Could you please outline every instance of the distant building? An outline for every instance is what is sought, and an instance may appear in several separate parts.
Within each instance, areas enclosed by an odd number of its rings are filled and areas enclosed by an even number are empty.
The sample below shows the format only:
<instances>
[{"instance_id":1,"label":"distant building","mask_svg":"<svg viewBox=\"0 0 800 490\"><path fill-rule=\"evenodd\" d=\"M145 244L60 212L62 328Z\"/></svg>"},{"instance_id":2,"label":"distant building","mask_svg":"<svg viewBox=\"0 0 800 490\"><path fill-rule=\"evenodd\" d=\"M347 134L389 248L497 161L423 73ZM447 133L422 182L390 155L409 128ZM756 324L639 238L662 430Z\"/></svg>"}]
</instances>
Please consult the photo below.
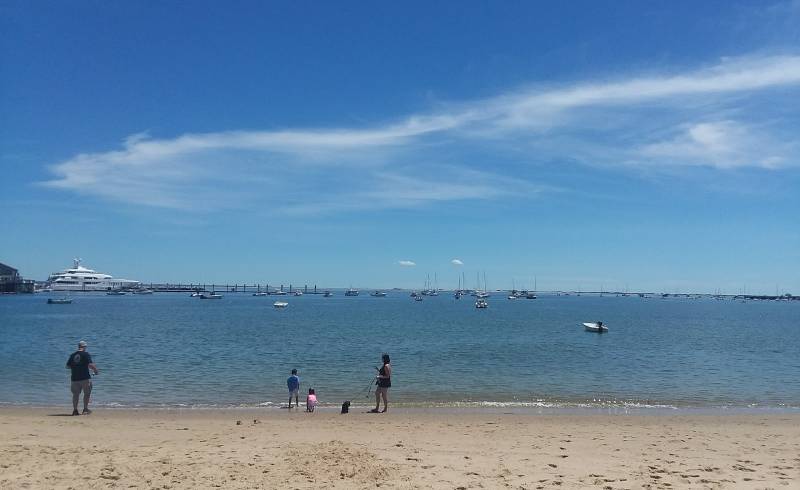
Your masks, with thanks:
<instances>
[{"instance_id":1,"label":"distant building","mask_svg":"<svg viewBox=\"0 0 800 490\"><path fill-rule=\"evenodd\" d=\"M0 263L0 292L5 293L16 292L17 283L21 280L18 273L18 270L4 264Z\"/></svg>"},{"instance_id":2,"label":"distant building","mask_svg":"<svg viewBox=\"0 0 800 490\"><path fill-rule=\"evenodd\" d=\"M34 281L30 280L24 280L19 276L18 270L2 263L0 263L0 293L32 293L34 288Z\"/></svg>"}]
</instances>

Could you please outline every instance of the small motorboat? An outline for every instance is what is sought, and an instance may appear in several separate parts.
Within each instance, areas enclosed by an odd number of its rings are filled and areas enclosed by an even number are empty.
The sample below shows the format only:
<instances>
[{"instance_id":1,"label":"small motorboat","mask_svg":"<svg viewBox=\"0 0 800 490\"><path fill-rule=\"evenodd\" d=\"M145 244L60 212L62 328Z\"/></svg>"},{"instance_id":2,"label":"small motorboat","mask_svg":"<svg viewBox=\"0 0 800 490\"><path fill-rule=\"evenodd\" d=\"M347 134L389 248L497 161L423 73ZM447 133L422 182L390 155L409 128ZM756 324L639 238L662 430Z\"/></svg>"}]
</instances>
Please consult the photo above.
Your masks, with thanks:
<instances>
[{"instance_id":1,"label":"small motorboat","mask_svg":"<svg viewBox=\"0 0 800 490\"><path fill-rule=\"evenodd\" d=\"M377 290L372 293L371 292L371 296L376 297L386 297L387 295L387 293L383 291Z\"/></svg>"},{"instance_id":2,"label":"small motorboat","mask_svg":"<svg viewBox=\"0 0 800 490\"><path fill-rule=\"evenodd\" d=\"M198 296L202 299L220 299L224 297L221 294L214 292L206 294L205 293Z\"/></svg>"},{"instance_id":3,"label":"small motorboat","mask_svg":"<svg viewBox=\"0 0 800 490\"><path fill-rule=\"evenodd\" d=\"M259 297L264 296L268 296L269 294L268 292L264 292L260 291L258 292L252 293L252 296L257 296Z\"/></svg>"},{"instance_id":4,"label":"small motorboat","mask_svg":"<svg viewBox=\"0 0 800 490\"><path fill-rule=\"evenodd\" d=\"M420 295L416 295L418 296L413 296L413 299L416 301L423 301L423 297Z\"/></svg>"},{"instance_id":5,"label":"small motorboat","mask_svg":"<svg viewBox=\"0 0 800 490\"><path fill-rule=\"evenodd\" d=\"M133 291L133 294L142 295L149 295L153 294L153 290L147 289L139 289Z\"/></svg>"},{"instance_id":6,"label":"small motorboat","mask_svg":"<svg viewBox=\"0 0 800 490\"><path fill-rule=\"evenodd\" d=\"M273 303L274 308L285 308L289 306L288 302L278 301L277 301Z\"/></svg>"},{"instance_id":7,"label":"small motorboat","mask_svg":"<svg viewBox=\"0 0 800 490\"><path fill-rule=\"evenodd\" d=\"M70 304L72 303L72 299L68 298L48 298L47 303L48 304Z\"/></svg>"},{"instance_id":8,"label":"small motorboat","mask_svg":"<svg viewBox=\"0 0 800 490\"><path fill-rule=\"evenodd\" d=\"M507 297L508 300L514 300L518 299L518 296L513 294Z\"/></svg>"},{"instance_id":9,"label":"small motorboat","mask_svg":"<svg viewBox=\"0 0 800 490\"><path fill-rule=\"evenodd\" d=\"M292 293L295 297L301 296L305 293L301 292L303 291L297 290Z\"/></svg>"},{"instance_id":10,"label":"small motorboat","mask_svg":"<svg viewBox=\"0 0 800 490\"><path fill-rule=\"evenodd\" d=\"M351 287L345 292L345 296L357 296L359 295L359 291L358 290Z\"/></svg>"},{"instance_id":11,"label":"small motorboat","mask_svg":"<svg viewBox=\"0 0 800 490\"><path fill-rule=\"evenodd\" d=\"M323 295L323 297L331 297L334 295L329 291L325 291Z\"/></svg>"},{"instance_id":12,"label":"small motorboat","mask_svg":"<svg viewBox=\"0 0 800 490\"><path fill-rule=\"evenodd\" d=\"M190 295L190 297L198 297L202 296L202 293L198 291L194 292L193 291Z\"/></svg>"},{"instance_id":13,"label":"small motorboat","mask_svg":"<svg viewBox=\"0 0 800 490\"><path fill-rule=\"evenodd\" d=\"M115 296L119 296L127 294L124 291L118 290L107 291L106 295Z\"/></svg>"},{"instance_id":14,"label":"small motorboat","mask_svg":"<svg viewBox=\"0 0 800 490\"><path fill-rule=\"evenodd\" d=\"M475 307L478 309L485 309L489 306L487 301L483 299L478 299L475 303Z\"/></svg>"},{"instance_id":15,"label":"small motorboat","mask_svg":"<svg viewBox=\"0 0 800 490\"><path fill-rule=\"evenodd\" d=\"M604 322L585 322L583 323L585 330L589 332L602 333L608 332L608 327L602 324Z\"/></svg>"}]
</instances>

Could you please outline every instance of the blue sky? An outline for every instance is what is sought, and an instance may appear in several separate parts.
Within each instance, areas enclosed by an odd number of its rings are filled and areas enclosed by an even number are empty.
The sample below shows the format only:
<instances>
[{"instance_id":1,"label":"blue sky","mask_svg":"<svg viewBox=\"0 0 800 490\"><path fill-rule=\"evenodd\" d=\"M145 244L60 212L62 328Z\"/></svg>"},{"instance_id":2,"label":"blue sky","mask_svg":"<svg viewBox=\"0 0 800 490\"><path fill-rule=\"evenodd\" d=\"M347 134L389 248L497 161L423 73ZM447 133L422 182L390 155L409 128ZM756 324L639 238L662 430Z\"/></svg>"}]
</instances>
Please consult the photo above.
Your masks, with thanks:
<instances>
[{"instance_id":1,"label":"blue sky","mask_svg":"<svg viewBox=\"0 0 800 490\"><path fill-rule=\"evenodd\" d=\"M490 289L531 285L534 276L542 289L759 292L800 292L800 2L572 2L563 6L530 2L413 2L400 4L301 2L286 4L258 2L77 2L68 5L11 1L0 5L0 168L3 178L0 260L19 268L24 276L40 279L82 257L88 266L119 276L147 281L237 281L371 287L420 287L428 274L452 288L463 270L471 286L477 271L486 272Z\"/></svg>"}]
</instances>

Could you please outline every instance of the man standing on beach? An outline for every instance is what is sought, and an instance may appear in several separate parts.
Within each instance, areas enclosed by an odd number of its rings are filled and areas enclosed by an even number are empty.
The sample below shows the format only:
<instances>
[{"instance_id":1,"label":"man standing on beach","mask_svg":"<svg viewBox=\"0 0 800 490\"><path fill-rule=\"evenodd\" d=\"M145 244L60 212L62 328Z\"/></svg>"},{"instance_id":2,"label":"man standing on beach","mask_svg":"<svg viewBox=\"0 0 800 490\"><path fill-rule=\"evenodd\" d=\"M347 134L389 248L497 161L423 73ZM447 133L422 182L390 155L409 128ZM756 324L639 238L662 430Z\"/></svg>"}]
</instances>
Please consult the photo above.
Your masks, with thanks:
<instances>
[{"instance_id":1,"label":"man standing on beach","mask_svg":"<svg viewBox=\"0 0 800 490\"><path fill-rule=\"evenodd\" d=\"M292 397L294 396L296 406L299 407L299 393L300 379L297 373L297 369L292 369L291 375L287 380L287 385L289 392L289 409L293 408L292 407Z\"/></svg>"},{"instance_id":2,"label":"man standing on beach","mask_svg":"<svg viewBox=\"0 0 800 490\"><path fill-rule=\"evenodd\" d=\"M71 354L66 364L67 368L71 369L71 387L73 407L72 416L80 415L77 408L81 391L83 391L83 402L84 400L83 414L86 415L90 414L89 405L92 388L90 369L96 376L99 372L90 355L86 350L88 343L82 340L78 344L78 350Z\"/></svg>"}]
</instances>

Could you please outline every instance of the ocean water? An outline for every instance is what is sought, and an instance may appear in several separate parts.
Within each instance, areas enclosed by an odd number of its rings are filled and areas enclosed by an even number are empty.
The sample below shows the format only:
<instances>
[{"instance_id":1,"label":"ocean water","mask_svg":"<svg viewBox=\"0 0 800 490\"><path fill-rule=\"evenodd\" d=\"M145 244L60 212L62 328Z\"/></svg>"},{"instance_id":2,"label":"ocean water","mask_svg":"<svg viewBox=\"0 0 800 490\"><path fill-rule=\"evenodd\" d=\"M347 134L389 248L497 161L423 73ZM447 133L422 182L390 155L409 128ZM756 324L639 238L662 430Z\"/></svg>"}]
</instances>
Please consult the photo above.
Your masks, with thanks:
<instances>
[{"instance_id":1,"label":"ocean water","mask_svg":"<svg viewBox=\"0 0 800 490\"><path fill-rule=\"evenodd\" d=\"M394 373L390 397L393 406L454 407L743 407L800 408L800 302L722 301L699 299L575 296L541 296L535 300L508 301L503 293L495 293L487 310L477 310L471 297L455 300L449 293L414 303L406 292L391 291L386 298L346 297L340 291L330 298L319 296L281 297L291 305L279 311L271 306L278 297L254 297L249 294L227 293L222 300L201 300L182 293L157 293L150 296L89 294L72 294L72 305L46 305L47 294L0 297L0 404L69 405L69 371L63 366L79 339L85 339L101 373L94 380L94 404L110 406L224 407L235 406L279 406L286 403L286 380L292 368L299 369L303 390L314 387L322 404L336 405L347 399L362 405L370 403L371 383L383 352L391 354ZM611 332L601 335L584 332L581 322L603 320Z\"/></svg>"}]
</instances>

